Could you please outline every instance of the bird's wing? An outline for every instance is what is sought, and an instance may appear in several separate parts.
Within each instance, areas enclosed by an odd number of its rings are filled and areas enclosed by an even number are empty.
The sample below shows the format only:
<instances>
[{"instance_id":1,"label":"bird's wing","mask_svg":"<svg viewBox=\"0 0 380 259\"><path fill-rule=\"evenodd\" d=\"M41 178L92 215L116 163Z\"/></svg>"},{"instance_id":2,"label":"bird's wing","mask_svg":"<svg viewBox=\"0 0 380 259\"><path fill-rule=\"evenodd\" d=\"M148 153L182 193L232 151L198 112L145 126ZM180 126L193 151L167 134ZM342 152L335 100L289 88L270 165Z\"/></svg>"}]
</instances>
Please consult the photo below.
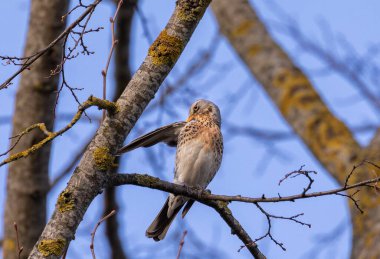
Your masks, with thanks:
<instances>
[{"instance_id":1,"label":"bird's wing","mask_svg":"<svg viewBox=\"0 0 380 259\"><path fill-rule=\"evenodd\" d=\"M177 146L178 137L179 133L186 123L187 122L176 122L159 128L136 139L127 145L118 150L117 154L125 153L140 147L149 147L156 144L160 142L164 142L170 146Z\"/></svg>"}]
</instances>

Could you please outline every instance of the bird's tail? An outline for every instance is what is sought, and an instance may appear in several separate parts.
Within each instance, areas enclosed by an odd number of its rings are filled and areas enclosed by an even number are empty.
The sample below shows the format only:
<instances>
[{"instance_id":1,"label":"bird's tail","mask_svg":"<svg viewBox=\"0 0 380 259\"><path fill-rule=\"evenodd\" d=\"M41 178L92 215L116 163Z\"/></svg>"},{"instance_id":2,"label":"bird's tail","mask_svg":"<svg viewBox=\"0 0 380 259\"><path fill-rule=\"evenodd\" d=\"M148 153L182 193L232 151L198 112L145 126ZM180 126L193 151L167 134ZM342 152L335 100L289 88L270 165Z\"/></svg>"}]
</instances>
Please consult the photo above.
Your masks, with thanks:
<instances>
[{"instance_id":1,"label":"bird's tail","mask_svg":"<svg viewBox=\"0 0 380 259\"><path fill-rule=\"evenodd\" d=\"M164 239L169 228L173 220L184 204L178 206L171 214L169 218L168 216L169 202L169 196L164 205L160 211L157 216L151 224L146 231L146 236L150 238L152 238L156 241L159 241Z\"/></svg>"}]
</instances>

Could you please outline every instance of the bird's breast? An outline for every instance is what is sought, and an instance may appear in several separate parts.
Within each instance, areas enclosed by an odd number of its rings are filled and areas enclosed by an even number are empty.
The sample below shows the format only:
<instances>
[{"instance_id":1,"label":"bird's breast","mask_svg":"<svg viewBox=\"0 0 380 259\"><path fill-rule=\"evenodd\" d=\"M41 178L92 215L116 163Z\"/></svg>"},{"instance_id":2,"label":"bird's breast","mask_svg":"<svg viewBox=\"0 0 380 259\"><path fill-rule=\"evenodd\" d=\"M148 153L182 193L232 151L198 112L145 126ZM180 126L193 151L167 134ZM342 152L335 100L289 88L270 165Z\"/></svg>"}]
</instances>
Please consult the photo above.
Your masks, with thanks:
<instances>
[{"instance_id":1,"label":"bird's breast","mask_svg":"<svg viewBox=\"0 0 380 259\"><path fill-rule=\"evenodd\" d=\"M221 141L221 135L218 130L210 129L199 129L191 134L183 134L182 139L180 135L179 143L177 147L175 174L175 183L204 188L206 187L219 168L221 159L219 152L218 145L215 141Z\"/></svg>"}]
</instances>

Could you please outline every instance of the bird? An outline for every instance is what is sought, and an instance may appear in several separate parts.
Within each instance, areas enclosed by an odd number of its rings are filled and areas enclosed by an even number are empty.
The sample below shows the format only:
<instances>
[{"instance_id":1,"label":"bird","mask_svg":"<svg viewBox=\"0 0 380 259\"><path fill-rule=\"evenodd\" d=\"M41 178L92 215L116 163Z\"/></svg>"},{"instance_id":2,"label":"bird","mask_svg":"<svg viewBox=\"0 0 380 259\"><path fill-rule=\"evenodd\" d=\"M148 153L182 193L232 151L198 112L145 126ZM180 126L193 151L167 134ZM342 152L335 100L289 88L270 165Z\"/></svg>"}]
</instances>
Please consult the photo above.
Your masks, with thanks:
<instances>
[{"instance_id":1,"label":"bird","mask_svg":"<svg viewBox=\"0 0 380 259\"><path fill-rule=\"evenodd\" d=\"M204 191L219 169L221 164L223 153L223 137L221 131L221 115L218 106L209 100L200 99L194 102L190 108L187 120L173 123L159 128L140 137L118 150L117 154L120 155L140 147L149 147L158 143L163 142L170 146L176 147L176 153L173 183L185 186L197 188ZM183 206L182 217L183 219L195 201L180 195L169 194L168 198L159 213L147 229L145 234L149 238L159 241L164 239L171 224L178 213Z\"/></svg>"}]
</instances>

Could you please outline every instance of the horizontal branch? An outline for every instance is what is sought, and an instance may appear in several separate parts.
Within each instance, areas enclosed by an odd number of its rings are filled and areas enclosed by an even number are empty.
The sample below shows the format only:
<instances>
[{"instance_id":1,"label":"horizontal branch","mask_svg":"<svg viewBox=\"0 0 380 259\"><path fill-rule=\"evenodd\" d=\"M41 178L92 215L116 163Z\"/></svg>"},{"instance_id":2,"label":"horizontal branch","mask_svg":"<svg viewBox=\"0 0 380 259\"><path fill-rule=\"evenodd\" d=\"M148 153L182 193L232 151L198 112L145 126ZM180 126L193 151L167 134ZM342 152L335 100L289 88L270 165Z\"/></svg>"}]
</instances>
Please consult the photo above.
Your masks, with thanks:
<instances>
[{"instance_id":1,"label":"horizontal branch","mask_svg":"<svg viewBox=\"0 0 380 259\"><path fill-rule=\"evenodd\" d=\"M214 209L223 219L231 229L231 233L236 234L255 258L266 258L258 248L257 244L255 243L233 215L231 211L228 207L228 203L217 199L213 199L214 196L205 191L198 189L171 183L152 176L139 174L118 174L110 176L109 186L115 186L129 184L156 189L188 197L198 201Z\"/></svg>"},{"instance_id":2,"label":"horizontal branch","mask_svg":"<svg viewBox=\"0 0 380 259\"><path fill-rule=\"evenodd\" d=\"M215 195L207 191L192 187L180 185L161 180L159 178L141 174L118 174L110 176L108 186L131 185L135 185L160 190L178 195L184 196L193 199L210 207L217 211L223 219L230 227L233 233L237 235L244 244L242 247L247 247L248 249L255 258L262 258L262 254L258 249L256 242L268 236L275 244L286 250L283 244L275 239L271 233L272 219L280 219L289 220L310 228L310 224L303 222L298 219L304 213L300 213L292 216L281 216L273 215L265 211L258 203L279 202L285 202L294 201L301 199L331 195L337 195L346 197L352 201L357 209L363 214L363 210L359 207L359 202L354 196L359 192L358 188L362 187L366 187L378 190L380 189L376 184L380 181L380 177L375 178L349 185L348 182L354 174L356 169L367 163L379 170L379 166L369 161L363 161L358 165L353 167L351 171L347 176L343 187L325 191L308 193L314 181L310 174L316 174L316 171L304 171L302 166L299 170L287 174L279 183L280 185L284 180L302 175L308 179L308 184L300 194L282 197L279 194L278 197L267 198L263 194L261 198L244 197L240 195L231 196L225 195ZM267 233L253 241L241 225L234 217L228 206L231 201L249 203L253 204L266 216L268 224L268 228ZM343 193L352 189L356 189L356 191L350 194Z\"/></svg>"},{"instance_id":3,"label":"horizontal branch","mask_svg":"<svg viewBox=\"0 0 380 259\"><path fill-rule=\"evenodd\" d=\"M4 165L17 160L28 156L40 149L48 143L57 137L61 135L70 129L81 117L85 110L93 106L97 106L99 109L103 109L107 110L110 114L114 114L117 110L117 107L115 103L105 100L104 100L91 96L84 103L80 105L77 112L69 123L65 127L58 131L54 132L48 131L44 123L39 123L32 125L19 134L13 137L17 139L14 145L7 152L1 155L6 154L14 148L22 137L33 129L38 128L46 135L46 137L26 150L13 154L6 159L0 163L0 167Z\"/></svg>"},{"instance_id":4,"label":"horizontal branch","mask_svg":"<svg viewBox=\"0 0 380 259\"><path fill-rule=\"evenodd\" d=\"M213 201L232 202L257 203L289 202L293 202L297 200L331 195L335 195L342 192L361 187L380 188L370 184L374 184L380 182L380 177L375 178L353 184L330 190L310 193L303 193L295 195L280 197L282 196L274 197L265 197L265 195L259 198L247 197L239 195L230 196L226 195L220 195L212 194L207 191L200 190L196 188L188 187L161 180L158 178L147 175L139 174L117 174L112 177L109 184L114 186L125 185L135 185L160 190L178 195L182 195L196 200L203 203L204 201L215 200Z\"/></svg>"}]
</instances>

